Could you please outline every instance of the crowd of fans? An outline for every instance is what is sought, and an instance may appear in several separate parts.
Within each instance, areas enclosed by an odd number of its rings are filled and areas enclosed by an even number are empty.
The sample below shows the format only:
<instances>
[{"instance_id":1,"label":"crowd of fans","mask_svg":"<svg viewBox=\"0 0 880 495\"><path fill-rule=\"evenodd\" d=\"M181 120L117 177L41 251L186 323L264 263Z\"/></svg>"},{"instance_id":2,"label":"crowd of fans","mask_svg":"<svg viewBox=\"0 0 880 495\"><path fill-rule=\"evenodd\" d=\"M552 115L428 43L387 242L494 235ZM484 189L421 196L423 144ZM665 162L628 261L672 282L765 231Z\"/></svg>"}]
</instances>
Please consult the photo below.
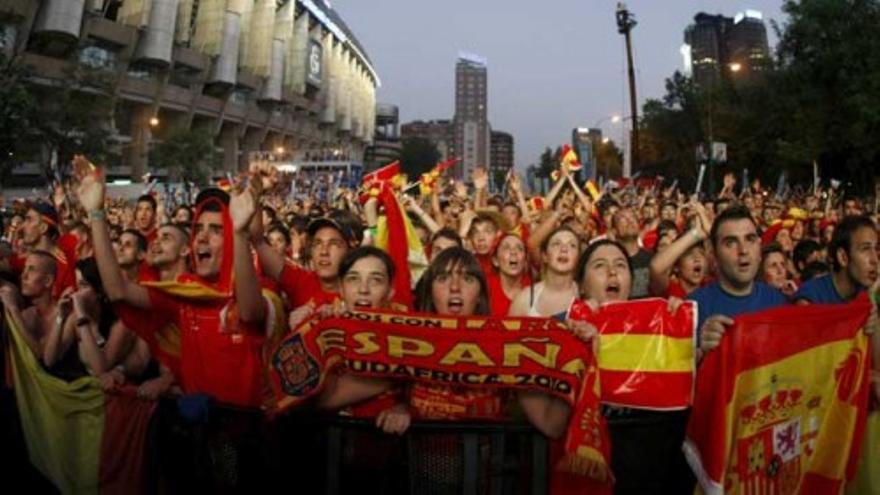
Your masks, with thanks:
<instances>
[{"instance_id":1,"label":"crowd of fans","mask_svg":"<svg viewBox=\"0 0 880 495\"><path fill-rule=\"evenodd\" d=\"M29 346L44 368L64 381L94 375L107 390L133 382L144 401L170 396L204 396L222 405L249 410L259 409L263 399L264 346L278 335L292 331L311 316L372 307L446 315L530 316L565 320L571 303L579 298L593 306L646 297L668 298L673 313L684 298L698 303L698 360L718 346L733 318L785 304L843 304L876 289L879 251L877 201L823 188L780 196L757 181L737 192L735 176L727 175L721 192L700 198L664 184L608 189L595 196L564 168L546 198L526 192L516 174L509 176L504 195L489 194L487 171L478 167L467 181L440 179L426 195L398 194L424 248L427 269L413 274L414 307L393 304L392 278L403 269L373 244L383 212L376 199L336 183L322 201L306 187L292 187L266 163L255 164L227 190L203 189L193 203L169 209L161 194L144 194L133 205L107 196L100 171L79 158L75 176L48 201L35 200L7 205L0 256L1 301L21 322ZM502 394L494 390L417 384L409 386L338 373L316 400L317 409L373 418L379 430L403 435L415 420L503 420L518 411L541 432L554 439L562 435L570 410L562 401L537 393ZM612 442L612 464L618 493L681 493L693 491L694 480L680 452L687 412L669 413L606 407ZM226 296L198 301L175 297L147 283L199 280ZM161 335L171 325L179 331L181 356L176 370L157 352L148 335ZM572 332L594 344L596 332L588 323L571 323ZM284 313L282 329L277 323L279 306ZM880 389L874 372L875 401Z\"/></svg>"}]
</instances>

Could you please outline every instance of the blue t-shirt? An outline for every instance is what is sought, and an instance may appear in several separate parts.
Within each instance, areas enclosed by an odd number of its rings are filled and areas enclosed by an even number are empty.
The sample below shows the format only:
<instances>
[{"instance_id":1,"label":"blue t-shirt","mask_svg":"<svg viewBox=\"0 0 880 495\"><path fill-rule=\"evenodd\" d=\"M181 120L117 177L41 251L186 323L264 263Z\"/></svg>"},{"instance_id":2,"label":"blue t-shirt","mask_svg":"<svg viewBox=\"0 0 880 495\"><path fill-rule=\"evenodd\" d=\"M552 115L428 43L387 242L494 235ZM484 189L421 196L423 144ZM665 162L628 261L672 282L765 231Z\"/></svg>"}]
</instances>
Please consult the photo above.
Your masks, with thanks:
<instances>
[{"instance_id":1,"label":"blue t-shirt","mask_svg":"<svg viewBox=\"0 0 880 495\"><path fill-rule=\"evenodd\" d=\"M794 300L805 300L815 304L840 304L849 302L841 296L836 289L833 283L832 275L829 273L808 281L801 286L794 296Z\"/></svg>"},{"instance_id":2,"label":"blue t-shirt","mask_svg":"<svg viewBox=\"0 0 880 495\"><path fill-rule=\"evenodd\" d=\"M755 282L751 294L744 296L734 296L724 291L721 287L718 281L694 291L686 298L698 303L698 333L707 318L714 315L723 315L732 318L740 315L758 312L787 304L788 300L779 290L763 282Z\"/></svg>"}]
</instances>

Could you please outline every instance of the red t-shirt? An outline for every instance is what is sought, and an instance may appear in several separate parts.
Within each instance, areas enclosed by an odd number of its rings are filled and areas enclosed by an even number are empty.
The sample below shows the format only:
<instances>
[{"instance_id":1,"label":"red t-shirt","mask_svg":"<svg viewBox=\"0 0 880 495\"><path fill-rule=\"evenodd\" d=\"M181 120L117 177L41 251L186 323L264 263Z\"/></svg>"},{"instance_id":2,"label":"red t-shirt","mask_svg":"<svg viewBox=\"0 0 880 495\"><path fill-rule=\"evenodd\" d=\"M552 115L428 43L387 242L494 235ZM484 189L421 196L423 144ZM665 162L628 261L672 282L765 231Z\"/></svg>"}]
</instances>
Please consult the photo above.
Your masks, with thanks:
<instances>
[{"instance_id":1,"label":"red t-shirt","mask_svg":"<svg viewBox=\"0 0 880 495\"><path fill-rule=\"evenodd\" d=\"M512 299L508 298L503 288L501 281L501 276L494 270L487 275L488 288L490 303L490 315L497 317L507 317L509 310L512 303ZM530 284L529 276L523 276L521 283L523 288L527 288Z\"/></svg>"},{"instance_id":2,"label":"red t-shirt","mask_svg":"<svg viewBox=\"0 0 880 495\"><path fill-rule=\"evenodd\" d=\"M233 298L216 301L181 300L156 289L148 288L153 313L168 316L180 330L181 348L180 375L177 379L186 393L206 393L223 403L241 407L259 407L262 403L264 368L262 358L262 352L266 331L261 325L245 324L240 321L236 302Z\"/></svg>"},{"instance_id":3,"label":"red t-shirt","mask_svg":"<svg viewBox=\"0 0 880 495\"><path fill-rule=\"evenodd\" d=\"M297 308L311 301L318 306L332 303L341 296L336 292L326 292L322 287L316 272L303 269L291 263L285 263L284 267L279 278L280 289L286 295L288 303L291 309Z\"/></svg>"}]
</instances>

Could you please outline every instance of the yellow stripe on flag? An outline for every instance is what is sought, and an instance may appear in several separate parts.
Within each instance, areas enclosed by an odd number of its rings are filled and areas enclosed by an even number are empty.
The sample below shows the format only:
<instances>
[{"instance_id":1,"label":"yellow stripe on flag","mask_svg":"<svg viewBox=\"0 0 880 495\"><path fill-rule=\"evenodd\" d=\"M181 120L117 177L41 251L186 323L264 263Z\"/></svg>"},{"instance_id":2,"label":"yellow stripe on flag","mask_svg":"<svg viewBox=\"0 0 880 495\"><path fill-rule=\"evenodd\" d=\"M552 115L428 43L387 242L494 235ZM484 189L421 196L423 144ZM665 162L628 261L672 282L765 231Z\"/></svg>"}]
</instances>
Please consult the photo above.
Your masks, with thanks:
<instances>
[{"instance_id":1,"label":"yellow stripe on flag","mask_svg":"<svg viewBox=\"0 0 880 495\"><path fill-rule=\"evenodd\" d=\"M599 370L620 371L659 372L692 372L694 368L694 343L692 338L677 338L653 335L613 334L602 334L600 340L600 351L598 355Z\"/></svg>"},{"instance_id":2,"label":"yellow stripe on flag","mask_svg":"<svg viewBox=\"0 0 880 495\"><path fill-rule=\"evenodd\" d=\"M19 321L7 310L5 317L9 336L10 364L12 368L16 402L21 420L21 425L31 463L63 493L89 494L99 492L99 469L101 444L104 427L104 395L97 378L85 377L69 382L51 375L44 370L20 334L22 330Z\"/></svg>"}]
</instances>

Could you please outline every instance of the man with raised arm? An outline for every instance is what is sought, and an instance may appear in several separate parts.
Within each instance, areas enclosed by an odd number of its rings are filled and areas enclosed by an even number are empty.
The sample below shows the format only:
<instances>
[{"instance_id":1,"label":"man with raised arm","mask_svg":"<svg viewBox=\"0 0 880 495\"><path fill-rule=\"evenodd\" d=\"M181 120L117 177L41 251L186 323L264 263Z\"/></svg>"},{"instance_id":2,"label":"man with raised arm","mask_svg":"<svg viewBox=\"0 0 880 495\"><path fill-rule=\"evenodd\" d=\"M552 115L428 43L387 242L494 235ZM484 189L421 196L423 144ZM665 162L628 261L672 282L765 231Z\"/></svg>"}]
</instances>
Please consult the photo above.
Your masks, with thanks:
<instances>
[{"instance_id":1,"label":"man with raised arm","mask_svg":"<svg viewBox=\"0 0 880 495\"><path fill-rule=\"evenodd\" d=\"M178 378L184 393L204 393L223 403L241 407L259 407L262 395L262 346L274 320L265 318L270 304L261 294L249 253L236 256L235 248L242 244L233 230L246 231L247 224L234 223L242 219L230 217L230 205L234 211L237 203L248 201L248 190L233 196L231 206L229 194L217 189L204 190L197 199L192 246L194 274L182 274L175 282L139 285L124 278L113 254L105 213L103 209L105 188L103 175L83 158L79 158L74 164L80 183L78 190L79 199L89 216L97 261L106 292L112 301L124 301L138 308L153 310L153 314L175 324L180 331L180 374Z\"/></svg>"}]
</instances>

